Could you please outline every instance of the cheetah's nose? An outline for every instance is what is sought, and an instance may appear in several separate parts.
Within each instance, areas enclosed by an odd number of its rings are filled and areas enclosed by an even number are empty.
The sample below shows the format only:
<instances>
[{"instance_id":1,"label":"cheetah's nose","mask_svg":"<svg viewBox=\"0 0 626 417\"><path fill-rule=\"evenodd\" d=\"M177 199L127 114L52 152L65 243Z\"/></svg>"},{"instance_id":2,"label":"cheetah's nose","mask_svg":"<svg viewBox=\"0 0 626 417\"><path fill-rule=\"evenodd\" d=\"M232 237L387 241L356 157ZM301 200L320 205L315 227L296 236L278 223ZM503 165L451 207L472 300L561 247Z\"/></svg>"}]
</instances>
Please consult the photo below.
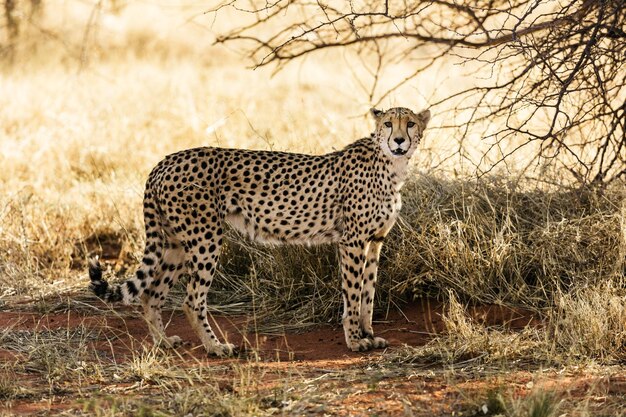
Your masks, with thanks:
<instances>
[{"instance_id":1,"label":"cheetah's nose","mask_svg":"<svg viewBox=\"0 0 626 417\"><path fill-rule=\"evenodd\" d=\"M394 142L399 145L401 145L405 140L405 139L401 137L396 137L398 138L394 138Z\"/></svg>"}]
</instances>

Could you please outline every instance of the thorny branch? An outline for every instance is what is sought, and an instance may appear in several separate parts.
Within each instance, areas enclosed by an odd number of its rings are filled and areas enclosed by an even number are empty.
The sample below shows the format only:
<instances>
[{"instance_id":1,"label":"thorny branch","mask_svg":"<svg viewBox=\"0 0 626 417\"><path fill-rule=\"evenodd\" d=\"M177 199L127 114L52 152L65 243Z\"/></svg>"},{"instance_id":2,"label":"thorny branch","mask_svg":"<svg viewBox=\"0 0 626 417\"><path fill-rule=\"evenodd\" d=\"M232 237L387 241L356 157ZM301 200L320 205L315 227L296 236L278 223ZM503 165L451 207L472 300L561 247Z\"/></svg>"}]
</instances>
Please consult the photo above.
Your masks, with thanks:
<instances>
[{"instance_id":1,"label":"thorny branch","mask_svg":"<svg viewBox=\"0 0 626 417\"><path fill-rule=\"evenodd\" d=\"M386 62L410 59L416 63L415 71L392 88L394 90L411 81L427 68L445 59L461 57L465 62L478 66L490 76L482 83L430 104L440 112L451 112L458 117L446 127L456 129L460 136L459 154L464 155L463 143L473 127L489 122L500 128L485 133L484 138L501 156L491 163L474 162L480 169L489 170L522 148L534 149L534 163L561 166L582 183L604 184L618 178L626 178L626 0L567 0L557 1L525 0L447 0L414 1L398 0L374 1L288 0L254 1L229 0L211 11L217 13L226 7L254 15L253 23L234 28L218 37L217 43L247 41L247 51L257 66L276 64L278 69L294 59L326 49L353 48L360 54L374 54L376 63L369 94L372 104L380 103L391 91L376 91Z\"/></svg>"}]
</instances>

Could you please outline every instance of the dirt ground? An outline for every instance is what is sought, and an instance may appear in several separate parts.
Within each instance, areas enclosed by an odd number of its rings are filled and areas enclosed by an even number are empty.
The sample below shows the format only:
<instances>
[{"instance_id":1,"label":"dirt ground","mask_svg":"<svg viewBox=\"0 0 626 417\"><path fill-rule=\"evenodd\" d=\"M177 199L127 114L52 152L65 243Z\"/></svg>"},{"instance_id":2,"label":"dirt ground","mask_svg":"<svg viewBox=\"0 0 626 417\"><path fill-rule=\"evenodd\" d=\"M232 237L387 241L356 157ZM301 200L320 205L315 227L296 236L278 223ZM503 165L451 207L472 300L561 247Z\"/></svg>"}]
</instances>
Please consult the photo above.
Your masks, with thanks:
<instances>
[{"instance_id":1,"label":"dirt ground","mask_svg":"<svg viewBox=\"0 0 626 417\"><path fill-rule=\"evenodd\" d=\"M207 357L181 311L164 312L164 318L168 323L168 334L177 334L187 342L170 360L179 368L211 368L220 388L229 392L253 389L254 393L297 392L298 404L287 404L283 401L272 405L277 415L381 415L390 416L413 415L484 415L490 392L500 390L512 399L525 397L541 386L564 398L562 406L572 415L577 415L577 399L586 401L587 409L609 410L607 415L624 415L626 400L626 376L619 367L609 371L577 368L547 369L505 366L500 369L482 369L469 366L453 369L439 365L417 366L395 363L386 359L404 346L422 346L444 329L441 304L431 300L421 300L378 318L374 329L391 343L389 349L363 353L348 352L340 325L320 325L303 332L274 335L243 333L238 330L251 325L247 317L212 317L224 338L240 346L243 353L240 358L222 359ZM46 344L44 335L54 331L91 332L86 344L102 363L113 363L119 366L136 360L137 354L152 344L138 307L124 307L115 311L102 309L104 305L86 304L82 307L48 313L36 311L36 305L15 305L0 312L0 327L4 332L0 342L0 360L5 366L5 376L9 375L22 390L8 399L0 408L4 414L26 415L30 414L49 415L83 410L85 400L116 392L125 396L142 395L158 392L158 384L138 377L93 377L79 383L68 376L51 381L50 369L44 372L32 363L32 356L6 341L16 339L12 335L42 335L40 342ZM542 324L530 312L494 306L479 306L468 309L474 321L490 325L507 326L513 330ZM252 381L241 382L243 366Z\"/></svg>"}]
</instances>

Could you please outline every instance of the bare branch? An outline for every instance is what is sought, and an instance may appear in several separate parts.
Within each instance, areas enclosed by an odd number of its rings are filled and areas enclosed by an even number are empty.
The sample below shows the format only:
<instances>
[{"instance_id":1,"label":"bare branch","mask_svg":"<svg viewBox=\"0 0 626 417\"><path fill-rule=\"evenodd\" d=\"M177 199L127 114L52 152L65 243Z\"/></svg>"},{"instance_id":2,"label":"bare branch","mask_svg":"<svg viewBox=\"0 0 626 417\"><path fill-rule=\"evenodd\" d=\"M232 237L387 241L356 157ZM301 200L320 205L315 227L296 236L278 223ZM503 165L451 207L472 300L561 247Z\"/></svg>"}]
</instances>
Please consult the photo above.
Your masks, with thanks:
<instances>
[{"instance_id":1,"label":"bare branch","mask_svg":"<svg viewBox=\"0 0 626 417\"><path fill-rule=\"evenodd\" d=\"M344 48L356 51L360 66L370 68L368 62L373 62L370 89L364 88L370 103L376 104L444 59L453 57L480 69L489 77L470 88L460 89L449 97L435 98L431 104L440 113L448 113L446 127L459 134L458 154L464 158L471 158L465 148L466 139L482 129L484 141L489 144L484 155L473 164L486 173L515 155L522 149L533 149L534 161L549 164L557 160L579 181L592 183L607 182L624 176L626 161L626 112L624 105L626 94L626 0L572 0L552 3L535 0L436 0L412 2L397 0L380 1L280 0L243 8L234 0L221 5L256 14L256 20L249 25L234 28L218 37L217 42L245 42L250 57L257 66L276 64L277 68L296 59L323 50ZM385 91L377 91L388 64L409 59L416 63L413 71Z\"/></svg>"}]
</instances>

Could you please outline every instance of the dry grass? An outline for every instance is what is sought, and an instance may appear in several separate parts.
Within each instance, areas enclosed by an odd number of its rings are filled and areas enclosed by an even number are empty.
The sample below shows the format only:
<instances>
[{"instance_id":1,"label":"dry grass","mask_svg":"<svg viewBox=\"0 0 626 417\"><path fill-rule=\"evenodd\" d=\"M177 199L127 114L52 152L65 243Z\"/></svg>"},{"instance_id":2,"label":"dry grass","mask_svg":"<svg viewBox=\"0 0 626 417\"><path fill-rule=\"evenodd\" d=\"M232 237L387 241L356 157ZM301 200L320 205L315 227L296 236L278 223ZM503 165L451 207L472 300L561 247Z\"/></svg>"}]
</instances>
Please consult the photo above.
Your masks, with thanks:
<instances>
[{"instance_id":1,"label":"dry grass","mask_svg":"<svg viewBox=\"0 0 626 417\"><path fill-rule=\"evenodd\" d=\"M483 415L495 415L511 417L546 417L559 416L558 412L562 401L557 398L553 392L539 390L522 399L518 399L506 398L501 392L495 391L490 392L485 402L478 408Z\"/></svg>"},{"instance_id":2,"label":"dry grass","mask_svg":"<svg viewBox=\"0 0 626 417\"><path fill-rule=\"evenodd\" d=\"M446 331L443 335L436 336L424 346L414 347L406 346L391 356L390 360L405 363L416 363L420 365L451 365L455 367L480 366L528 367L545 366L561 366L574 363L579 364L587 363L620 364L626 359L624 336L626 332L624 297L618 297L610 288L587 289L583 294L559 296L558 307L544 310L545 317L541 326L528 326L517 332L505 327L489 328L475 322L471 319L453 291L448 294L447 309L443 317Z\"/></svg>"},{"instance_id":3,"label":"dry grass","mask_svg":"<svg viewBox=\"0 0 626 417\"><path fill-rule=\"evenodd\" d=\"M323 54L318 61L290 67L275 78L268 69L249 71L233 52L211 46L212 36L209 21L185 20L203 8L169 8L147 4L130 4L116 15L106 9L91 32L84 31L93 7L74 2L45 11L40 29L27 25L12 61L0 68L0 190L0 308L12 308L14 300L34 299L43 314L53 308L49 296L85 290L85 257L101 252L120 279L136 266L143 242L141 202L144 181L151 167L168 153L184 148L208 145L321 153L337 149L369 132L367 93L338 53ZM626 360L626 189L622 183L603 190L571 189L555 172L544 176L541 184L501 173L471 180L460 159L450 158L455 140L440 136L436 117L404 193L403 215L384 246L376 308L387 310L411 297L432 296L447 300L446 332L425 345L398 350L387 365L404 378L413 368L446 366L508 369L516 365L619 364ZM349 398L353 391L310 380L295 389L287 376L271 394L254 383L261 376L250 363L230 370L229 389L214 382L205 365L180 366L179 357L152 350L138 350L130 362L114 363L87 348L100 335L85 328L50 332L2 331L0 347L23 355L22 361L0 368L0 399L9 401L30 396L44 397L4 383L18 372L29 372L46 381L50 393L71 381L80 390L107 382L139 385L126 397L99 395L83 404L82 415L257 415L319 411L336 398ZM275 334L323 322L337 323L341 306L336 251L332 246L275 248L252 244L230 231L221 269L209 301L212 311L250 316L249 328ZM521 306L536 312L544 324L516 332L503 328L488 328L469 320L464 305L483 302ZM420 107L430 98L448 91L437 73L425 73L417 84L392 96L386 104ZM539 393L525 401L503 395L500 413L509 416L555 416L555 397ZM364 378L362 373L329 376L354 385ZM182 291L176 289L170 305L178 309ZM160 393L159 399L142 390L147 386ZM443 159L448 161L433 173L430 168ZM81 307L61 302L61 309ZM476 140L476 154L484 147Z\"/></svg>"},{"instance_id":4,"label":"dry grass","mask_svg":"<svg viewBox=\"0 0 626 417\"><path fill-rule=\"evenodd\" d=\"M457 296L451 291L449 295L447 309L443 317L446 330L444 335L434 337L428 344L418 347L412 347L406 346L390 359L404 363L417 363L421 365L438 364L461 366L466 366L474 364L487 364L494 365L519 363L522 359L524 363L545 361L549 359L543 355L543 347L539 330L527 327L519 333L504 329L489 329L482 325L474 323L468 316L464 307L458 300Z\"/></svg>"},{"instance_id":5,"label":"dry grass","mask_svg":"<svg viewBox=\"0 0 626 417\"><path fill-rule=\"evenodd\" d=\"M556 299L556 307L547 311L548 331L549 337L545 340L546 345L552 342L555 351L563 352L562 355L579 359L596 358L600 361L616 361L622 364L626 359L626 298L623 294L623 288L615 288L613 284L609 282L595 287L585 288L570 294L559 295Z\"/></svg>"},{"instance_id":6,"label":"dry grass","mask_svg":"<svg viewBox=\"0 0 626 417\"><path fill-rule=\"evenodd\" d=\"M564 187L533 188L514 182L514 178L490 177L475 181L464 181L418 176L405 187L404 214L400 227L396 228L387 250L391 274L397 278L398 291L411 290L418 294L426 286L439 291L451 288L465 299L482 302L504 302L536 307L553 305L555 294L613 281L617 289L624 287L626 266L626 193L621 185L602 192L585 189L568 189Z\"/></svg>"},{"instance_id":7,"label":"dry grass","mask_svg":"<svg viewBox=\"0 0 626 417\"><path fill-rule=\"evenodd\" d=\"M62 328L55 330L24 331L5 329L0 336L0 348L16 355L15 364L0 369L0 396L6 406L17 401L30 400L45 409L45 403L57 398L65 398L65 405L54 415L117 416L157 415L240 416L272 414L271 410L282 404L278 397L289 384L280 374L272 376L278 380L277 388L271 392L259 389L265 374L252 362L230 365L208 366L204 363L182 358L177 352L142 348L130 352L129 358L112 350L108 352L96 349L90 343L96 341L114 343L108 328L103 328L97 333L86 331L82 325L77 328ZM29 375L27 387L14 382L24 380L24 375Z\"/></svg>"},{"instance_id":8,"label":"dry grass","mask_svg":"<svg viewBox=\"0 0 626 417\"><path fill-rule=\"evenodd\" d=\"M82 286L85 255L103 251L122 263L135 264L143 240L140 204L144 179L152 166L167 153L192 146L213 145L312 152L331 151L367 133L370 126L364 117L367 106L350 69L334 66L336 55L325 56L313 65L293 66L273 79L267 70L248 71L230 51L210 47L213 32L227 23L228 18L214 23L208 32L199 22L182 24L202 8L169 9L151 5L105 8L85 43L85 26L93 10L86 4L73 4L45 14L40 24L57 35L52 40L39 29L27 25L12 64L4 67L0 79L1 88L0 140L2 147L0 181L5 192L0 196L0 282L3 290L0 299L16 295L29 296L54 293ZM450 173L440 170L437 175L417 175L406 185L403 223L396 229L386 253L395 294L426 285L454 289L461 295L484 301L504 301L538 305L556 290L578 282L623 279L626 253L624 192L620 184L603 194L573 191L554 186L542 191L500 176L476 182L442 178ZM294 260L312 259L303 270L318 277L311 285L326 281L336 272L325 265L335 254L324 249L251 249L247 243L238 242L247 250L232 249L226 256L225 274L241 275L253 263L259 280L292 275ZM416 169L426 168L447 145L438 137L436 118L424 149L416 162ZM281 262L255 262L269 253ZM408 106L401 90L392 100ZM87 59L73 60L77 52L87 53ZM299 295L297 290L287 301L291 306Z\"/></svg>"}]
</instances>

